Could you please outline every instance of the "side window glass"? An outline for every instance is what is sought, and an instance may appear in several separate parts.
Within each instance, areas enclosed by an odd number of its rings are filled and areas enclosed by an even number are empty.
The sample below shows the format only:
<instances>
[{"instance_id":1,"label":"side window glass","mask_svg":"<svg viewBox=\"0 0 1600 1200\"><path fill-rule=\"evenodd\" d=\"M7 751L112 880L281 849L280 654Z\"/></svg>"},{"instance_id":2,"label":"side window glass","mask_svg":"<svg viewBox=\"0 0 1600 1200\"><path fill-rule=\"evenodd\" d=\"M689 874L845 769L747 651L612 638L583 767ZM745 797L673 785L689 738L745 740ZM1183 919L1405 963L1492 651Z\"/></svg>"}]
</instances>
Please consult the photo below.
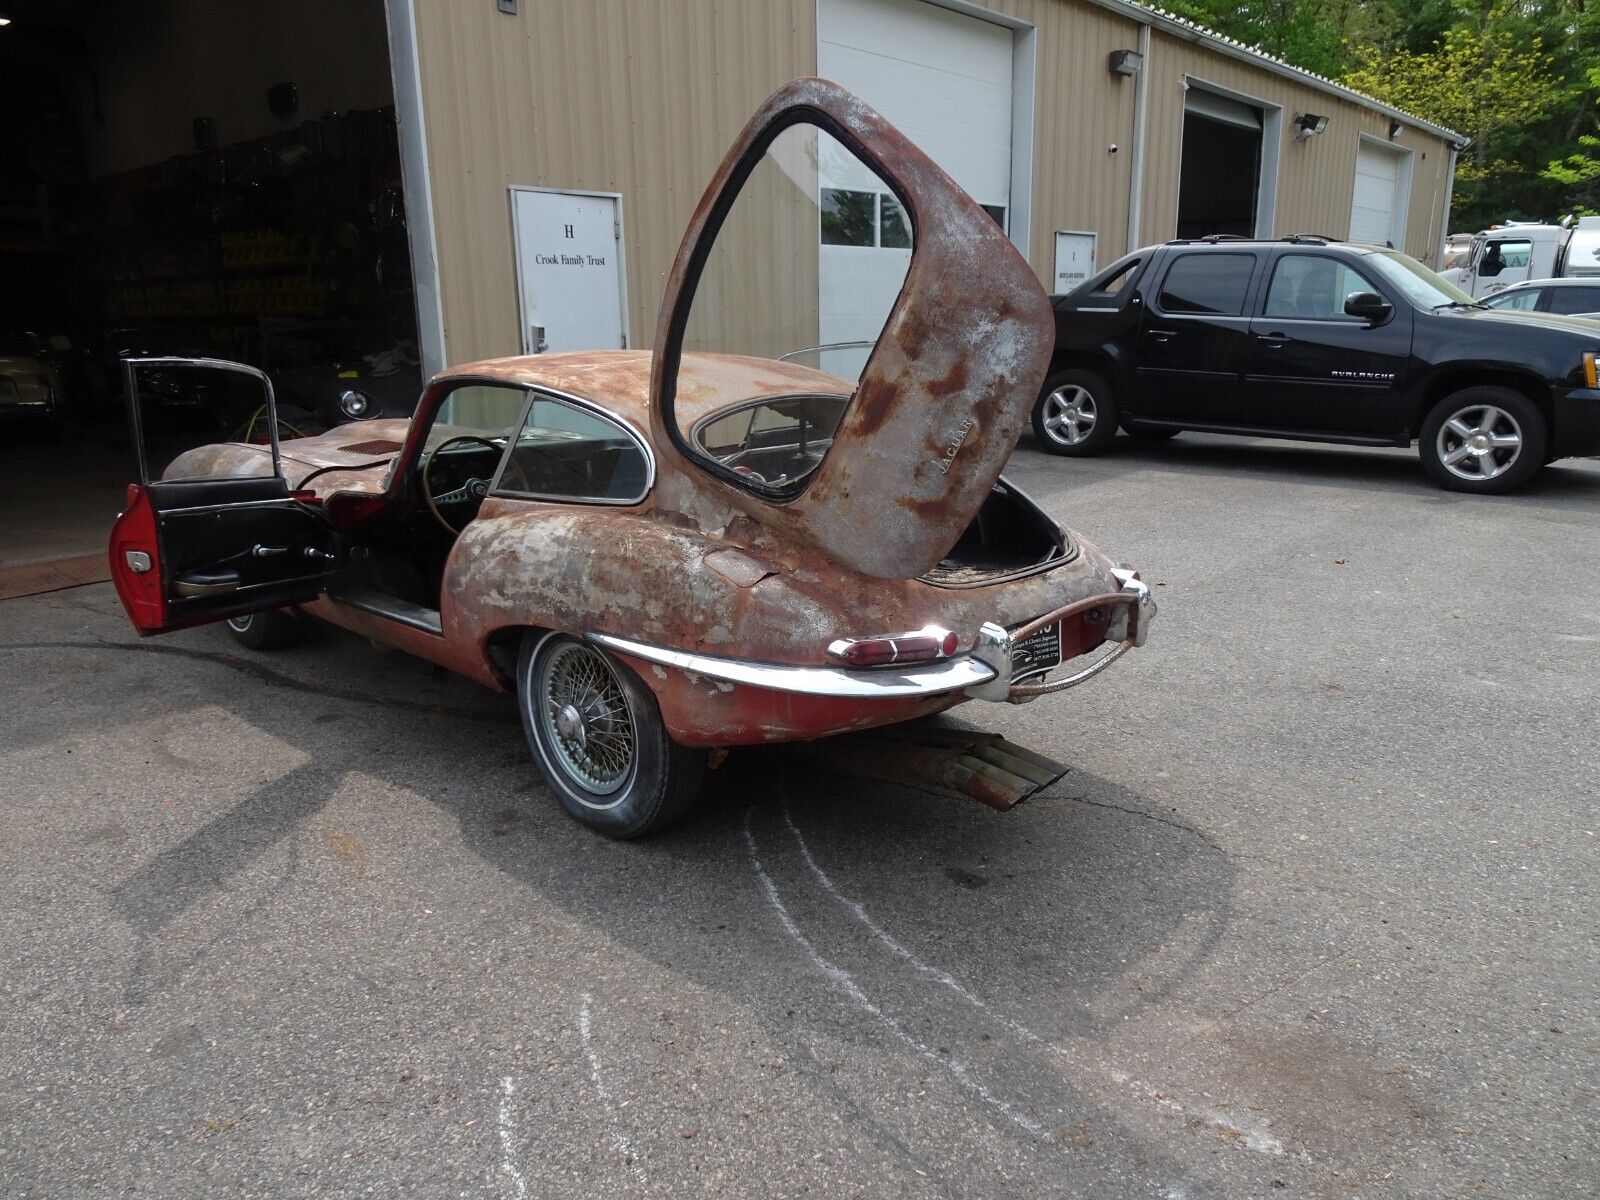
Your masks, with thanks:
<instances>
[{"instance_id":1,"label":"side window glass","mask_svg":"<svg viewBox=\"0 0 1600 1200\"><path fill-rule=\"evenodd\" d=\"M1114 264L1099 275L1088 280L1079 286L1087 299L1107 304L1119 304L1129 294L1128 288L1143 260L1139 258L1132 258L1119 264Z\"/></svg>"},{"instance_id":2,"label":"side window glass","mask_svg":"<svg viewBox=\"0 0 1600 1200\"><path fill-rule=\"evenodd\" d=\"M427 439L429 446L452 437L474 435L502 443L516 426L527 398L525 388L490 384L465 384L452 390L441 405Z\"/></svg>"},{"instance_id":3,"label":"side window glass","mask_svg":"<svg viewBox=\"0 0 1600 1200\"><path fill-rule=\"evenodd\" d=\"M1371 292L1376 290L1366 278L1342 262L1319 255L1284 255L1275 267L1264 310L1267 317L1307 319L1348 319L1344 312L1344 300L1353 292Z\"/></svg>"},{"instance_id":4,"label":"side window glass","mask_svg":"<svg viewBox=\"0 0 1600 1200\"><path fill-rule=\"evenodd\" d=\"M1600 289L1584 287L1557 287L1549 289L1550 299L1549 311L1559 314L1569 315L1600 312Z\"/></svg>"},{"instance_id":5,"label":"side window glass","mask_svg":"<svg viewBox=\"0 0 1600 1200\"><path fill-rule=\"evenodd\" d=\"M727 470L741 486L776 499L796 495L827 452L868 358L898 298L912 258L916 234L912 215L879 172L826 131L802 122L785 128L773 138L740 187L711 245L690 301L670 418L689 453Z\"/></svg>"},{"instance_id":6,"label":"side window glass","mask_svg":"<svg viewBox=\"0 0 1600 1200\"><path fill-rule=\"evenodd\" d=\"M1168 269L1158 300L1159 306L1168 313L1185 314L1239 315L1243 313L1248 286L1256 263L1256 255L1241 253L1198 253L1179 256Z\"/></svg>"},{"instance_id":7,"label":"side window glass","mask_svg":"<svg viewBox=\"0 0 1600 1200\"><path fill-rule=\"evenodd\" d=\"M1522 269L1527 267L1531 258L1532 244L1529 239L1492 241L1487 244L1478 266L1478 275L1491 277L1509 269Z\"/></svg>"},{"instance_id":8,"label":"side window glass","mask_svg":"<svg viewBox=\"0 0 1600 1200\"><path fill-rule=\"evenodd\" d=\"M1540 295L1540 289L1526 288L1485 299L1484 303L1494 308L1522 311L1531 311L1536 308Z\"/></svg>"},{"instance_id":9,"label":"side window glass","mask_svg":"<svg viewBox=\"0 0 1600 1200\"><path fill-rule=\"evenodd\" d=\"M578 501L630 504L639 502L649 490L650 462L636 438L620 425L592 411L535 393L494 489L499 493Z\"/></svg>"}]
</instances>

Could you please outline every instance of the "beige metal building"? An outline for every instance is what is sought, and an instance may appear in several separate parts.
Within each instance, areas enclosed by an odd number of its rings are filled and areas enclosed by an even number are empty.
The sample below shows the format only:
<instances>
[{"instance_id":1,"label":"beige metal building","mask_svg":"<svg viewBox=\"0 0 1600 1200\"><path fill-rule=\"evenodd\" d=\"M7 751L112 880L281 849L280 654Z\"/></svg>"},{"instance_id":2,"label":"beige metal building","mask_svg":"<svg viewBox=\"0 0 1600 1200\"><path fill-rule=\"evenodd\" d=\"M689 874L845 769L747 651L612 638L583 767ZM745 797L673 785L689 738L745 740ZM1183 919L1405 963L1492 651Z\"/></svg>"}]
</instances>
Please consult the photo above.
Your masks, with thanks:
<instances>
[{"instance_id":1,"label":"beige metal building","mask_svg":"<svg viewBox=\"0 0 1600 1200\"><path fill-rule=\"evenodd\" d=\"M747 116L778 83L816 73L850 87L906 131L996 217L1054 292L1139 245L1180 235L1312 233L1391 244L1433 265L1438 262L1460 136L1153 9L1120 0L386 0L422 340L429 367L518 351L652 343L663 277L704 183Z\"/></svg>"}]
</instances>

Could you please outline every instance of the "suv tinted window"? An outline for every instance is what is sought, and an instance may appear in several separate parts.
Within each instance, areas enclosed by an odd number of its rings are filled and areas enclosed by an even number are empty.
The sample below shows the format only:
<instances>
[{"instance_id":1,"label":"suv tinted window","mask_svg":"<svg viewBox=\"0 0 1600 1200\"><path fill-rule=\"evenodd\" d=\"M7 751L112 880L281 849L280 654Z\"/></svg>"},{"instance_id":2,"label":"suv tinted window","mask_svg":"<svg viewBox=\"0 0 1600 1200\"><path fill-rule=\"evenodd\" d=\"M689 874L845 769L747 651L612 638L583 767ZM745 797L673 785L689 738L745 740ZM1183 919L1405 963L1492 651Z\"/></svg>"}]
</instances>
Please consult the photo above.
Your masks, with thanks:
<instances>
[{"instance_id":1,"label":"suv tinted window","mask_svg":"<svg viewBox=\"0 0 1600 1200\"><path fill-rule=\"evenodd\" d=\"M1355 292L1370 292L1375 290L1369 281L1344 263L1322 255L1284 255L1276 265L1266 299L1265 315L1271 317L1310 319L1355 319L1344 317L1345 298Z\"/></svg>"},{"instance_id":2,"label":"suv tinted window","mask_svg":"<svg viewBox=\"0 0 1600 1200\"><path fill-rule=\"evenodd\" d=\"M1600 288L1593 287L1578 286L1549 288L1549 312L1568 315L1600 312Z\"/></svg>"},{"instance_id":3,"label":"suv tinted window","mask_svg":"<svg viewBox=\"0 0 1600 1200\"><path fill-rule=\"evenodd\" d=\"M1247 290L1256 262L1256 256L1248 253L1193 253L1178 256L1168 269L1159 297L1159 306L1167 312L1236 315L1243 313Z\"/></svg>"}]
</instances>

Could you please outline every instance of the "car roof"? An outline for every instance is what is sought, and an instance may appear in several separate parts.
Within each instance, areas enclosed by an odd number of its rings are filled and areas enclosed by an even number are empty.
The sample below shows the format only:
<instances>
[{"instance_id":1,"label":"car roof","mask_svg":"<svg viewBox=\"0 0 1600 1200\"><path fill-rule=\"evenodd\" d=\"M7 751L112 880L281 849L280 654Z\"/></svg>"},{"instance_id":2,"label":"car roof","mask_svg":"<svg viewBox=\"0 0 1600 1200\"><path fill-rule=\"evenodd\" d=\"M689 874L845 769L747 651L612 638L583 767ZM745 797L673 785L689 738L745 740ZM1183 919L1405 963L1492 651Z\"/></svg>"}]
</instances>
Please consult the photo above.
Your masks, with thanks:
<instances>
[{"instance_id":1,"label":"car roof","mask_svg":"<svg viewBox=\"0 0 1600 1200\"><path fill-rule=\"evenodd\" d=\"M490 380L521 386L542 387L582 398L648 428L652 352L640 350L559 352L484 360L451 368L435 377L434 383L451 380ZM855 385L840 377L794 363L749 356L692 352L682 355L675 406L690 425L721 409L765 397L823 394L849 398Z\"/></svg>"},{"instance_id":2,"label":"car roof","mask_svg":"<svg viewBox=\"0 0 1600 1200\"><path fill-rule=\"evenodd\" d=\"M1565 278L1550 278L1520 281L1500 290L1504 291L1519 290L1535 287L1572 287L1577 286L1600 287L1600 277L1567 277Z\"/></svg>"}]
</instances>

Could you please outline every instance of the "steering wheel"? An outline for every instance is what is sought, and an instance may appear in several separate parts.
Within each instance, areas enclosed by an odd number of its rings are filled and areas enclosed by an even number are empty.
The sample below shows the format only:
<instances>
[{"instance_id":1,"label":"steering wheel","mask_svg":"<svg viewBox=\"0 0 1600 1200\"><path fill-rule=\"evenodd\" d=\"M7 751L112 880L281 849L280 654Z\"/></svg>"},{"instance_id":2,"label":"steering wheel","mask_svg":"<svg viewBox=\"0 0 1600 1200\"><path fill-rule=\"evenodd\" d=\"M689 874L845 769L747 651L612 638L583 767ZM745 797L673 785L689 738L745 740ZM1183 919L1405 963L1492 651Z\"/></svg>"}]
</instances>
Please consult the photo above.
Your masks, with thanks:
<instances>
[{"instance_id":1,"label":"steering wheel","mask_svg":"<svg viewBox=\"0 0 1600 1200\"><path fill-rule=\"evenodd\" d=\"M420 479L422 495L429 510L442 527L451 535L459 535L465 527L465 523L458 527L447 520L440 507L481 501L487 496L490 479L470 477L458 487L450 491L435 494L431 482L431 471L440 454L449 447L458 443L476 443L490 450L498 457L504 449L485 438L473 435L460 435L444 440L428 454L422 466Z\"/></svg>"}]
</instances>

